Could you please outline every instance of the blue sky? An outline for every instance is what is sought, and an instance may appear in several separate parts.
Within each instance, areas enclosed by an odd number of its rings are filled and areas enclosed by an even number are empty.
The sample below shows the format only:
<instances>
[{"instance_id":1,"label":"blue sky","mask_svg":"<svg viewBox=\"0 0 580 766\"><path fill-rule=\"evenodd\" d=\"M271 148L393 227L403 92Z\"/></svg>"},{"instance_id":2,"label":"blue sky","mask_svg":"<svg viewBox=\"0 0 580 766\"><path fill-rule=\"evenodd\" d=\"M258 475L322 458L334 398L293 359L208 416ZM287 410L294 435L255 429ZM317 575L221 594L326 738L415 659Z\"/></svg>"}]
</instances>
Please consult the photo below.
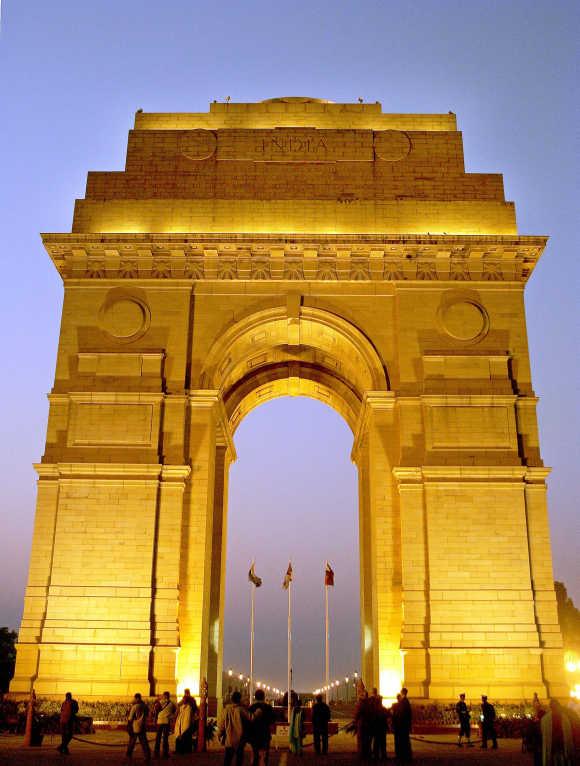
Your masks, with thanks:
<instances>
[{"instance_id":1,"label":"blue sky","mask_svg":"<svg viewBox=\"0 0 580 766\"><path fill-rule=\"evenodd\" d=\"M467 171L504 173L506 197L516 202L520 233L551 235L549 246L527 288L528 328L544 460L553 470L549 491L556 574L580 602L578 488L577 334L578 244L577 60L574 53L580 13L575 2L381 1L210 2L111 0L91 3L60 0L3 0L0 36L0 240L3 278L0 304L4 371L0 381L4 438L0 441L2 484L0 559L5 574L0 596L0 624L18 625L33 521L35 476L30 464L42 455L47 413L46 394L52 386L62 295L61 283L41 245L38 231L69 231L74 199L82 196L88 169L121 169L134 111L203 111L214 98L248 102L281 95L308 95L340 101L380 100L385 112L456 112L463 131ZM356 561L356 484L348 461L351 433L335 414L312 401L280 400L251 414L236 436L240 458L232 473L230 503L230 569L225 660L239 665L246 655L245 643L236 637L244 626L245 589L237 599L232 572L246 568L247 552L235 532L244 513L250 514L243 530L260 530L262 510L250 501L257 494L276 503L279 527L298 507L324 521L331 512L340 518L341 554L337 553L337 584ZM315 684L321 661L321 630L318 612L306 602L297 608L300 639L301 682ZM261 461L280 454L281 449L299 479L290 498L272 498L256 484ZM352 625L357 619L356 587L336 603L336 620L346 631L334 658L337 672L353 669ZM279 640L264 621L260 652L269 674L278 664ZM272 534L267 567L284 567L288 550L282 535ZM278 585L260 608L277 624ZM321 546L297 563L312 577L313 562L328 555ZM308 423L308 451L296 419Z\"/></svg>"}]
</instances>

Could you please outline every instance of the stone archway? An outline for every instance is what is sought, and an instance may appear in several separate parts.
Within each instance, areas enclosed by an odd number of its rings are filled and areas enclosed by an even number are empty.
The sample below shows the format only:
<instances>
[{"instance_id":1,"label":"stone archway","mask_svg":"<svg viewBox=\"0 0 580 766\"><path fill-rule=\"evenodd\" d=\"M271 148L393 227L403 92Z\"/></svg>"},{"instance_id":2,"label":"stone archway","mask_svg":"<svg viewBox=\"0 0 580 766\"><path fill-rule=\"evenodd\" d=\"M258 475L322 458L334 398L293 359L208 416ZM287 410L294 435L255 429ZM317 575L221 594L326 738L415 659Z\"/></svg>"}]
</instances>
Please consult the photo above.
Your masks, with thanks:
<instances>
[{"instance_id":1,"label":"stone archway","mask_svg":"<svg viewBox=\"0 0 580 766\"><path fill-rule=\"evenodd\" d=\"M505 200L501 176L464 172L462 138L453 115L383 115L380 104L338 104L312 99L277 99L257 104L212 104L209 114L137 114L124 172L89 173L86 198L76 202L72 233L44 234L43 242L64 282L62 325L44 454L39 465L37 512L12 692L57 695L71 688L81 697L123 697L189 685L195 693L206 676L212 697L217 694L222 642L224 552L228 467L235 456L232 433L249 409L275 395L301 393L323 400L342 414L354 432L353 458L359 469L362 652L365 681L390 697L402 677L412 697L448 701L467 688L505 700L567 694L553 581L546 497L547 470L541 457L527 345L523 292L547 238L518 235L513 203Z\"/></svg>"},{"instance_id":2,"label":"stone archway","mask_svg":"<svg viewBox=\"0 0 580 766\"><path fill-rule=\"evenodd\" d=\"M355 437L352 456L359 470L359 520L361 599L361 658L364 677L371 686L379 684L379 664L383 673L383 687L390 680L390 694L402 676L400 647L401 591L379 592L376 586L378 565L393 581L400 568L400 553L394 544L388 557L377 563L374 542L376 537L396 539L394 532L397 526L391 506L380 513L373 495L373 473L382 473L382 493L392 494L388 444L378 444L376 432L379 425L393 429L393 398L388 389L386 371L376 350L360 330L340 316L318 308L302 307L299 294L293 294L283 306L254 313L228 327L215 343L208 354L200 379L207 388L200 393L205 408L208 396L212 397L221 420L220 428L216 430L216 471L211 544L212 571L208 621L210 634L207 640L207 668L200 669L216 690L221 678L224 589L224 553L227 510L227 474L233 454L231 437L244 416L261 403L280 396L308 396L329 405L345 418ZM187 642L182 633L181 658L183 687L193 661L187 650ZM379 635L378 624L386 626Z\"/></svg>"}]
</instances>

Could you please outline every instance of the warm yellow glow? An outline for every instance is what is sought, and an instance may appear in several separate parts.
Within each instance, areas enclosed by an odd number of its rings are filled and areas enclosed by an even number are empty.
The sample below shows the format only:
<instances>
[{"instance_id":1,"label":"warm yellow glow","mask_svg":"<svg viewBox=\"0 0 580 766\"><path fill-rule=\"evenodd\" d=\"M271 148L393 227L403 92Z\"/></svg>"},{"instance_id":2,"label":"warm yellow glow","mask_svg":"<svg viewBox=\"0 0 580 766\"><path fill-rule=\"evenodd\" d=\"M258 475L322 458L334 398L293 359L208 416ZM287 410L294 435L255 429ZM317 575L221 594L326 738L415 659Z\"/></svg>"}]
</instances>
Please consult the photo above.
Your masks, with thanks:
<instances>
[{"instance_id":1,"label":"warm yellow glow","mask_svg":"<svg viewBox=\"0 0 580 766\"><path fill-rule=\"evenodd\" d=\"M380 671L379 682L379 690L380 694L383 698L383 704L391 704L396 701L396 696L401 688L401 676L399 671L391 669L384 669Z\"/></svg>"},{"instance_id":2,"label":"warm yellow glow","mask_svg":"<svg viewBox=\"0 0 580 766\"><path fill-rule=\"evenodd\" d=\"M372 637L372 631L370 626L366 625L364 628L364 645L365 651L369 651L372 647L373 642Z\"/></svg>"},{"instance_id":3,"label":"warm yellow glow","mask_svg":"<svg viewBox=\"0 0 580 766\"><path fill-rule=\"evenodd\" d=\"M577 663L573 661L568 661L565 666L567 671L571 673L574 673L578 668L579 667Z\"/></svg>"},{"instance_id":4,"label":"warm yellow glow","mask_svg":"<svg viewBox=\"0 0 580 766\"><path fill-rule=\"evenodd\" d=\"M572 698L574 698L580 700L580 684L576 684L573 688L570 693Z\"/></svg>"},{"instance_id":5,"label":"warm yellow glow","mask_svg":"<svg viewBox=\"0 0 580 766\"><path fill-rule=\"evenodd\" d=\"M185 676L184 678L179 680L177 686L177 692L178 696L182 696L185 690L185 689L189 689L193 696L199 696L199 680L191 676Z\"/></svg>"}]
</instances>

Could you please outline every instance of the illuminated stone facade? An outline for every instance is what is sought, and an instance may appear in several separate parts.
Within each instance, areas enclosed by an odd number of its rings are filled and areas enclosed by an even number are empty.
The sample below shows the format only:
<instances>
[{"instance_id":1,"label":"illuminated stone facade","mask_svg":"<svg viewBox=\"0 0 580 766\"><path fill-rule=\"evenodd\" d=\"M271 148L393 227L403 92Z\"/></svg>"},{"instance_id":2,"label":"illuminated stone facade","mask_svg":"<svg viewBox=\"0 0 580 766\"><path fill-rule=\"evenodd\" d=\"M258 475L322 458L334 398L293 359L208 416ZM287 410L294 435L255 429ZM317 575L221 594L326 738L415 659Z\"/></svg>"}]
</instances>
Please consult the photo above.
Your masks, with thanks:
<instances>
[{"instance_id":1,"label":"illuminated stone facade","mask_svg":"<svg viewBox=\"0 0 580 766\"><path fill-rule=\"evenodd\" d=\"M129 139L125 172L89 172L86 199L77 201L72 232L42 237L65 286L62 326L45 453L38 467L38 507L13 692L60 694L70 688L82 697L117 697L189 686L196 692L205 676L212 696L220 695L228 469L235 456L232 435L245 414L265 400L284 395L306 395L327 403L343 415L355 435L352 455L359 471L361 578L361 665L365 682L391 697L403 678L413 698L448 699L463 691L508 699L564 693L561 642L554 595L545 484L548 472L540 456L524 314L523 288L546 243L545 237L518 236L513 203L505 202L501 175L466 173L455 115L383 115L379 104L335 104L309 99L281 99L255 104L212 104L208 114L137 114Z\"/></svg>"}]
</instances>

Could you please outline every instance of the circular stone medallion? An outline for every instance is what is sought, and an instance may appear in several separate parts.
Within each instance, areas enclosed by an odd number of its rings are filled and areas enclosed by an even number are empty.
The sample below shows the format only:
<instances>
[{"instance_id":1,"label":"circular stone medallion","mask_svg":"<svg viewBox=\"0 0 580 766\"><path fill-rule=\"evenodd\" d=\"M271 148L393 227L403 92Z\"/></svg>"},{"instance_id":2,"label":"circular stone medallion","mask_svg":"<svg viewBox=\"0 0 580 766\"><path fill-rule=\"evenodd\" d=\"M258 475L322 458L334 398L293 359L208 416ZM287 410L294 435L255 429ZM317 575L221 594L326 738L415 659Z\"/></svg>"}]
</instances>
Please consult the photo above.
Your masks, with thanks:
<instances>
[{"instance_id":1,"label":"circular stone medallion","mask_svg":"<svg viewBox=\"0 0 580 766\"><path fill-rule=\"evenodd\" d=\"M103 307L101 315L101 325L103 330L113 337L120 340L132 340L141 335L147 330L149 323L149 313L146 307L140 302L131 298L122 298L107 304Z\"/></svg>"},{"instance_id":2,"label":"circular stone medallion","mask_svg":"<svg viewBox=\"0 0 580 766\"><path fill-rule=\"evenodd\" d=\"M411 142L409 136L404 131L390 130L376 132L374 135L374 148L376 157L382 160L393 162L399 161L407 157L411 150Z\"/></svg>"},{"instance_id":3,"label":"circular stone medallion","mask_svg":"<svg viewBox=\"0 0 580 766\"><path fill-rule=\"evenodd\" d=\"M197 129L185 132L179 142L179 153L188 159L193 160L202 160L207 159L215 153L217 140L215 133L209 130Z\"/></svg>"},{"instance_id":4,"label":"circular stone medallion","mask_svg":"<svg viewBox=\"0 0 580 766\"><path fill-rule=\"evenodd\" d=\"M488 316L483 306L471 301L460 300L443 307L440 314L441 323L444 330L447 334L457 340L464 341L474 341L479 339L486 334L489 324Z\"/></svg>"}]
</instances>

